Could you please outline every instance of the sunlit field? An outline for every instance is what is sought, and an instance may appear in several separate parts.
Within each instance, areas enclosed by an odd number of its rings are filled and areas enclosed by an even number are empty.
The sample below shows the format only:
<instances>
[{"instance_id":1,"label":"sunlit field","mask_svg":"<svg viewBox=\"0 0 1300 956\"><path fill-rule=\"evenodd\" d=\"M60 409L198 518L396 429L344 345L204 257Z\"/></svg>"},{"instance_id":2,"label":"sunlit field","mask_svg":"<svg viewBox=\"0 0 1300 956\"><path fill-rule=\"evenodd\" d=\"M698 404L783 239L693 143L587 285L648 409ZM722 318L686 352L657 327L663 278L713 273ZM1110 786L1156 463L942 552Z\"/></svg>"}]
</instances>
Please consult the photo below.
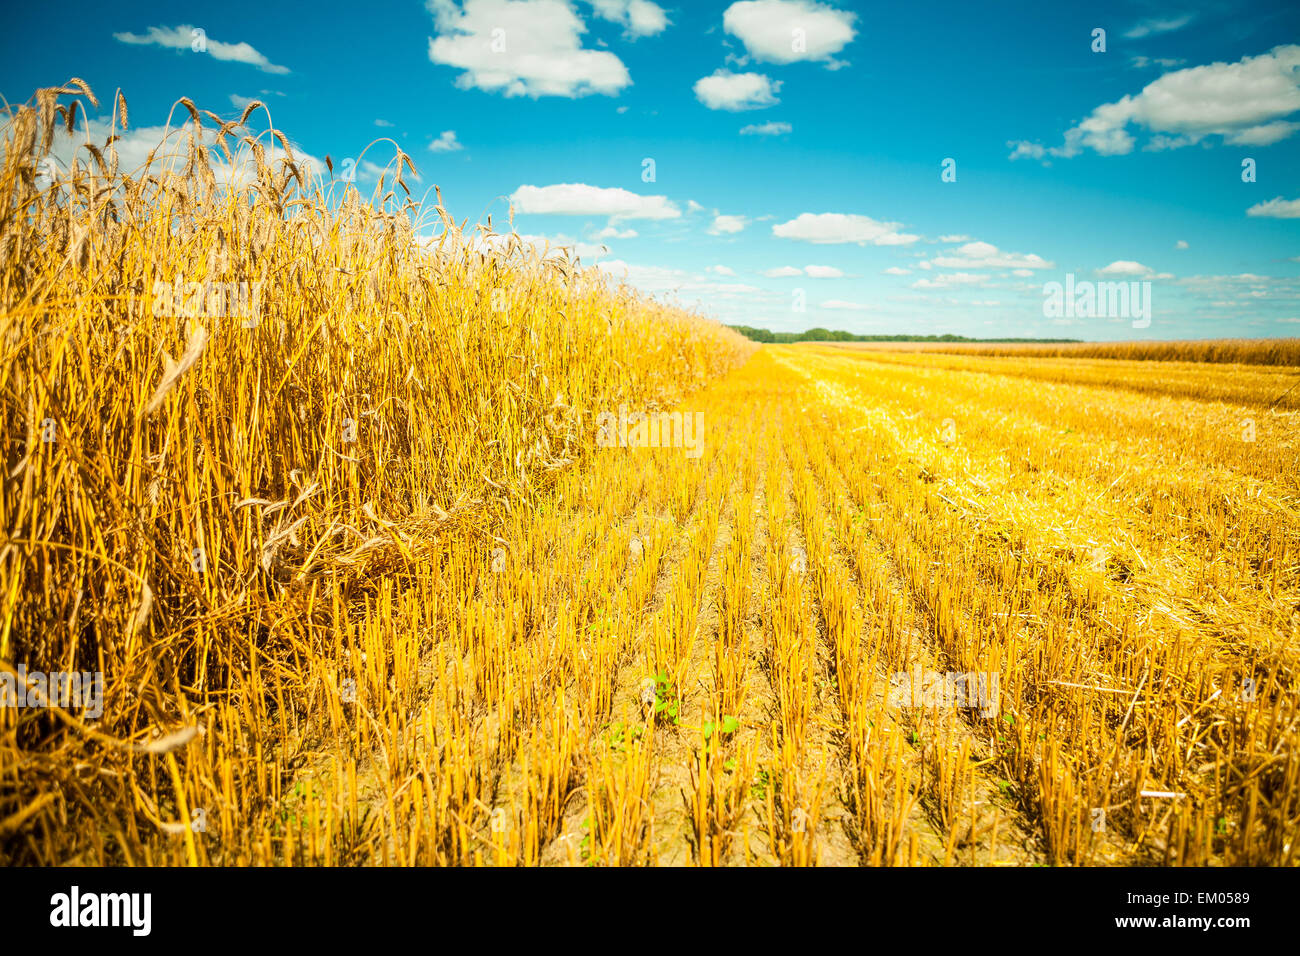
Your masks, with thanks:
<instances>
[{"instance_id":1,"label":"sunlit field","mask_svg":"<svg viewBox=\"0 0 1300 956\"><path fill-rule=\"evenodd\" d=\"M5 479L0 504L0 692L27 704L0 707L0 863L57 865L1295 865L1299 824L1300 383L1295 342L919 349L805 344L756 346L723 326L641 294L564 255L549 255L407 194L413 162L398 149L373 196L297 160L284 137L256 126L256 104L235 123L180 101L165 168L121 169L111 142L84 147L71 170L44 166L54 131L95 95L79 80L11 110L0 182L0 392ZM85 675L73 694L51 675Z\"/></svg>"}]
</instances>

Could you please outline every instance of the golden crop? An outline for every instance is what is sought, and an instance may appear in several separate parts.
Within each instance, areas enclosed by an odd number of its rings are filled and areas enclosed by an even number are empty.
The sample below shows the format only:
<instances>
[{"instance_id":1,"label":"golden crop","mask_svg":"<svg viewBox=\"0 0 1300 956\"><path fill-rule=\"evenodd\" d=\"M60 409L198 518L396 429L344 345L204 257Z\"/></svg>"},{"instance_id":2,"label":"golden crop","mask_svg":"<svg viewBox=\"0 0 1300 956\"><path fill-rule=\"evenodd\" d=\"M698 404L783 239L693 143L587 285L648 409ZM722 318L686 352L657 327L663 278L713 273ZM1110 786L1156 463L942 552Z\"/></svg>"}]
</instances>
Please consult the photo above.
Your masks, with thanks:
<instances>
[{"instance_id":1,"label":"golden crop","mask_svg":"<svg viewBox=\"0 0 1300 956\"><path fill-rule=\"evenodd\" d=\"M286 142L192 108L176 138L185 169L118 172L110 144L95 144L51 186L36 176L56 122L76 119L59 97L91 93L76 80L12 115L0 180L0 339L6 478L0 505L0 672L102 672L103 715L68 707L0 707L0 861L7 863L532 865L1295 864L1300 805L1296 692L1300 573L1295 370L1277 366L925 353L809 345L752 347L721 327L607 284L597 273L498 236L465 234L438 205L436 238L420 241L421 207L380 190L371 202L296 165ZM654 418L654 441L618 422L626 409ZM261 290L257 315L239 303L239 282Z\"/></svg>"}]
</instances>

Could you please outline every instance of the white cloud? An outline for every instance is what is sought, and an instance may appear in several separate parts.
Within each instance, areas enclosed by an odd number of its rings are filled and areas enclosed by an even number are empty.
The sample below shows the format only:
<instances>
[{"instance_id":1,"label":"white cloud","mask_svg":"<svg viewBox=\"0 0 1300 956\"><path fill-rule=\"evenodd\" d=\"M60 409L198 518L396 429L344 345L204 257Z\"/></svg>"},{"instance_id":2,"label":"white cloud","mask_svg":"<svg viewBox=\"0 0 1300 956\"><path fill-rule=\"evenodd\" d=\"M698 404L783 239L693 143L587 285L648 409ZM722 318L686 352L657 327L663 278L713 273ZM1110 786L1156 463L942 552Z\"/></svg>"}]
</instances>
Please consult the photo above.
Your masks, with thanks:
<instances>
[{"instance_id":1,"label":"white cloud","mask_svg":"<svg viewBox=\"0 0 1300 956\"><path fill-rule=\"evenodd\" d=\"M637 230L629 228L621 230L613 226L607 226L595 234L595 239L606 239L610 238L619 239L637 238L638 234Z\"/></svg>"},{"instance_id":2,"label":"white cloud","mask_svg":"<svg viewBox=\"0 0 1300 956\"><path fill-rule=\"evenodd\" d=\"M1146 149L1172 149L1194 144L1211 135L1220 136L1226 145L1268 145L1291 136L1300 124L1282 119L1300 109L1300 45L1286 45L1232 64L1220 62L1166 73L1137 93L1097 107L1088 117L1066 132L1063 146L1052 148L1029 142L1010 142L1012 158L1072 157L1089 148L1101 155L1120 155L1132 152L1136 141L1128 129L1129 123L1145 128L1154 135Z\"/></svg>"},{"instance_id":3,"label":"white cloud","mask_svg":"<svg viewBox=\"0 0 1300 956\"><path fill-rule=\"evenodd\" d=\"M1153 270L1149 267L1137 262L1129 260L1117 260L1102 268L1097 271L1099 275L1149 275Z\"/></svg>"},{"instance_id":4,"label":"white cloud","mask_svg":"<svg viewBox=\"0 0 1300 956\"><path fill-rule=\"evenodd\" d=\"M1176 16L1161 18L1155 17L1146 19L1138 23L1124 34L1125 38L1134 39L1178 30L1187 25L1194 18L1194 14L1184 14Z\"/></svg>"},{"instance_id":5,"label":"white cloud","mask_svg":"<svg viewBox=\"0 0 1300 956\"><path fill-rule=\"evenodd\" d=\"M1224 142L1233 145L1264 146L1271 145L1289 137L1300 127L1300 123L1281 120L1262 124L1225 136ZM1192 143L1196 143L1197 139L1191 139ZM1184 145L1181 141L1178 145Z\"/></svg>"},{"instance_id":6,"label":"white cloud","mask_svg":"<svg viewBox=\"0 0 1300 956\"><path fill-rule=\"evenodd\" d=\"M707 267L705 271L722 276L734 277L737 274L730 268L723 265L714 265Z\"/></svg>"},{"instance_id":7,"label":"white cloud","mask_svg":"<svg viewBox=\"0 0 1300 956\"><path fill-rule=\"evenodd\" d=\"M693 87L697 99L707 107L716 110L738 111L770 107L779 102L776 95L780 91L781 81L774 81L764 75L752 72L736 74L721 68L712 75L698 80Z\"/></svg>"},{"instance_id":8,"label":"white cloud","mask_svg":"<svg viewBox=\"0 0 1300 956\"><path fill-rule=\"evenodd\" d=\"M439 36L429 39L428 54L430 61L464 71L456 79L457 87L503 93L507 97L614 95L632 82L620 58L607 51L584 49L580 38L587 28L566 0L465 0L461 5L452 0L426 0Z\"/></svg>"},{"instance_id":9,"label":"white cloud","mask_svg":"<svg viewBox=\"0 0 1300 956\"><path fill-rule=\"evenodd\" d=\"M732 4L724 11L723 24L725 31L741 40L749 54L759 61L784 64L800 61L820 61L833 70L847 64L833 59L855 36L853 25L857 15L811 0L743 0Z\"/></svg>"},{"instance_id":10,"label":"white cloud","mask_svg":"<svg viewBox=\"0 0 1300 956\"><path fill-rule=\"evenodd\" d=\"M807 265L804 270L805 274L813 278L839 278L845 275L840 269L834 267L823 265Z\"/></svg>"},{"instance_id":11,"label":"white cloud","mask_svg":"<svg viewBox=\"0 0 1300 956\"><path fill-rule=\"evenodd\" d=\"M1027 141L1008 141L1007 145L1014 147L1008 158L1012 160L1023 158L1041 159L1047 154L1047 148L1040 144Z\"/></svg>"},{"instance_id":12,"label":"white cloud","mask_svg":"<svg viewBox=\"0 0 1300 956\"><path fill-rule=\"evenodd\" d=\"M137 127L123 131L120 127L111 132L108 120L90 119L87 128L92 141L101 145L113 131L118 137L111 146L103 150L106 160L111 161L110 150L117 153L119 169L138 175L143 174L149 156L153 152L153 163L147 171L156 175L169 171L180 173L187 164L189 136L192 126L188 119L182 125ZM256 181L256 164L247 146L237 149L237 141L230 137L226 140L235 160L233 166L227 163L223 153L215 146L216 130L209 125L200 131L195 140L208 147L214 179L221 186L242 186ZM84 165L87 157L83 146L88 132L79 126L76 133L69 135L61 125L56 127L51 153L59 170L68 170L75 153ZM324 161L306 152L290 140L293 159L309 184L313 176L329 176ZM280 160L289 158L276 141L265 141L265 161L278 170ZM9 133L7 124L0 123L0 142Z\"/></svg>"},{"instance_id":13,"label":"white cloud","mask_svg":"<svg viewBox=\"0 0 1300 956\"><path fill-rule=\"evenodd\" d=\"M751 135L768 136L788 134L792 131L792 124L785 122L772 122L761 124L752 124L741 127L740 135Z\"/></svg>"},{"instance_id":14,"label":"white cloud","mask_svg":"<svg viewBox=\"0 0 1300 956\"><path fill-rule=\"evenodd\" d=\"M517 211L523 213L608 216L613 221L628 219L650 219L654 220L676 218L681 215L680 209L665 196L642 196L620 188L604 188L583 184L557 184L545 186L522 185L509 197Z\"/></svg>"},{"instance_id":15,"label":"white cloud","mask_svg":"<svg viewBox=\"0 0 1300 956\"><path fill-rule=\"evenodd\" d=\"M863 215L828 213L818 214L804 213L792 220L773 226L773 236L821 244L850 243L881 245L905 245L918 241L919 236L900 233L901 223L881 222Z\"/></svg>"},{"instance_id":16,"label":"white cloud","mask_svg":"<svg viewBox=\"0 0 1300 956\"><path fill-rule=\"evenodd\" d=\"M631 38L656 35L664 30L670 24L663 8L648 0L589 0L594 13L600 18L622 25L625 29L625 35Z\"/></svg>"},{"instance_id":17,"label":"white cloud","mask_svg":"<svg viewBox=\"0 0 1300 956\"><path fill-rule=\"evenodd\" d=\"M1247 215L1254 217L1281 218L1300 218L1300 199L1286 200L1280 197L1256 204L1247 210Z\"/></svg>"},{"instance_id":18,"label":"white cloud","mask_svg":"<svg viewBox=\"0 0 1300 956\"><path fill-rule=\"evenodd\" d=\"M1150 267L1132 260L1117 260L1096 271L1098 275L1110 275L1129 276L1153 279L1171 279L1174 275L1167 273L1157 273Z\"/></svg>"},{"instance_id":19,"label":"white cloud","mask_svg":"<svg viewBox=\"0 0 1300 956\"><path fill-rule=\"evenodd\" d=\"M455 131L451 130L446 130L441 133L439 137L431 142L428 147L431 151L438 152L445 152L461 150L464 146L457 140Z\"/></svg>"},{"instance_id":20,"label":"white cloud","mask_svg":"<svg viewBox=\"0 0 1300 956\"><path fill-rule=\"evenodd\" d=\"M1051 268L1054 264L1035 254L1008 253L989 243L979 241L966 243L947 255L934 257L932 261L935 267L961 269L968 268L1001 268L1038 269Z\"/></svg>"},{"instance_id":21,"label":"white cloud","mask_svg":"<svg viewBox=\"0 0 1300 956\"><path fill-rule=\"evenodd\" d=\"M784 266L763 271L763 275L772 278L777 278L799 276L803 275L803 271L796 267Z\"/></svg>"},{"instance_id":22,"label":"white cloud","mask_svg":"<svg viewBox=\"0 0 1300 956\"><path fill-rule=\"evenodd\" d=\"M746 217L738 215L716 215L707 232L712 235L736 234L742 231L748 223Z\"/></svg>"},{"instance_id":23,"label":"white cloud","mask_svg":"<svg viewBox=\"0 0 1300 956\"><path fill-rule=\"evenodd\" d=\"M892 266L883 270L883 274L900 276L903 275L910 275L912 270L896 266Z\"/></svg>"},{"instance_id":24,"label":"white cloud","mask_svg":"<svg viewBox=\"0 0 1300 956\"><path fill-rule=\"evenodd\" d=\"M164 48L204 53L217 60L242 63L256 67L264 72L276 74L288 74L289 68L271 63L268 58L246 42L229 43L210 38L200 29L186 24L173 27L150 27L146 34L139 35L128 32L119 32L112 34L117 41L132 45L156 45ZM195 49L201 38L203 49Z\"/></svg>"},{"instance_id":25,"label":"white cloud","mask_svg":"<svg viewBox=\"0 0 1300 956\"><path fill-rule=\"evenodd\" d=\"M1175 245L1175 249L1180 250L1184 250L1189 248L1189 243L1185 240L1178 240Z\"/></svg>"},{"instance_id":26,"label":"white cloud","mask_svg":"<svg viewBox=\"0 0 1300 956\"><path fill-rule=\"evenodd\" d=\"M377 182L381 176L386 176L386 181L391 181L393 177L393 170L373 161L364 159L356 166L356 173L360 181Z\"/></svg>"},{"instance_id":27,"label":"white cloud","mask_svg":"<svg viewBox=\"0 0 1300 956\"><path fill-rule=\"evenodd\" d=\"M938 240L943 243L961 243L970 241L971 236L956 234L952 234L948 235L941 235Z\"/></svg>"},{"instance_id":28,"label":"white cloud","mask_svg":"<svg viewBox=\"0 0 1300 956\"><path fill-rule=\"evenodd\" d=\"M395 125L393 123L384 119L377 119L373 122L376 127L387 128L391 128Z\"/></svg>"},{"instance_id":29,"label":"white cloud","mask_svg":"<svg viewBox=\"0 0 1300 956\"><path fill-rule=\"evenodd\" d=\"M980 274L962 273L946 273L937 275L933 279L923 278L911 283L911 288L922 289L948 289L956 286L975 285L985 285L989 277Z\"/></svg>"},{"instance_id":30,"label":"white cloud","mask_svg":"<svg viewBox=\"0 0 1300 956\"><path fill-rule=\"evenodd\" d=\"M873 305L842 300L828 300L820 303L819 307L824 309L860 311L874 309Z\"/></svg>"},{"instance_id":31,"label":"white cloud","mask_svg":"<svg viewBox=\"0 0 1300 956\"><path fill-rule=\"evenodd\" d=\"M1133 55L1130 60L1130 66L1136 69L1144 69L1150 66L1154 66L1166 69L1172 69L1183 65L1186 61L1181 58L1153 58L1143 55Z\"/></svg>"}]
</instances>

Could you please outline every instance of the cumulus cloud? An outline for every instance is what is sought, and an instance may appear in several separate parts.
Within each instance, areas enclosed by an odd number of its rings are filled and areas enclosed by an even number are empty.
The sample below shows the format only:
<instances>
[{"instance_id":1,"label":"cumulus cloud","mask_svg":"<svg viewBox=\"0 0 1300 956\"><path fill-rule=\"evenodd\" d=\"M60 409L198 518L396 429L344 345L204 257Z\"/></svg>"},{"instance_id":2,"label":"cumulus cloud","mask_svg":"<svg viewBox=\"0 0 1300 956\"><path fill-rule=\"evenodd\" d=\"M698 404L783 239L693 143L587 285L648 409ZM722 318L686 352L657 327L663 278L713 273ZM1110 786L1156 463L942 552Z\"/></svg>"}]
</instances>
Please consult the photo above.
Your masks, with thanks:
<instances>
[{"instance_id":1,"label":"cumulus cloud","mask_svg":"<svg viewBox=\"0 0 1300 956\"><path fill-rule=\"evenodd\" d=\"M1280 218L1300 218L1300 199L1286 200L1279 196L1265 202L1258 203L1247 210L1247 215L1253 217Z\"/></svg>"},{"instance_id":2,"label":"cumulus cloud","mask_svg":"<svg viewBox=\"0 0 1300 956\"><path fill-rule=\"evenodd\" d=\"M439 36L429 38L428 55L432 63L449 66L462 71L455 81L459 88L538 98L542 96L576 97L592 94L614 95L632 82L623 62L611 52L582 48L582 35L588 28L566 0L464 0L463 5L451 0L426 0Z\"/></svg>"},{"instance_id":3,"label":"cumulus cloud","mask_svg":"<svg viewBox=\"0 0 1300 956\"><path fill-rule=\"evenodd\" d=\"M1185 240L1178 240L1175 245L1175 249L1180 250L1184 250L1189 248L1189 243Z\"/></svg>"},{"instance_id":4,"label":"cumulus cloud","mask_svg":"<svg viewBox=\"0 0 1300 956\"><path fill-rule=\"evenodd\" d=\"M1053 148L1026 141L1008 143L1013 149L1010 158L1073 157L1088 148L1101 155L1129 154L1137 143L1128 126L1143 127L1153 134L1145 149L1172 149L1198 143L1209 136L1219 136L1224 144L1263 146L1283 140L1300 128L1300 123L1283 119L1300 109L1300 45L1283 45L1265 54L1243 57L1238 63L1216 63L1165 73L1138 93L1095 108L1090 115L1066 132L1063 145Z\"/></svg>"},{"instance_id":5,"label":"cumulus cloud","mask_svg":"<svg viewBox=\"0 0 1300 956\"><path fill-rule=\"evenodd\" d=\"M723 235L740 233L748 223L746 217L739 215L716 215L707 232L712 235Z\"/></svg>"},{"instance_id":6,"label":"cumulus cloud","mask_svg":"<svg viewBox=\"0 0 1300 956\"><path fill-rule=\"evenodd\" d=\"M184 50L206 54L217 60L241 63L253 66L267 73L286 74L290 72L287 67L274 64L268 58L246 42L229 43L208 37L205 30L188 25L179 25L174 27L150 27L145 34L139 35L128 32L119 32L112 34L117 41L131 45L156 45L167 49Z\"/></svg>"},{"instance_id":7,"label":"cumulus cloud","mask_svg":"<svg viewBox=\"0 0 1300 956\"><path fill-rule=\"evenodd\" d=\"M711 273L722 276L733 277L737 274L730 268L726 266L718 264L707 267L705 271Z\"/></svg>"},{"instance_id":8,"label":"cumulus cloud","mask_svg":"<svg viewBox=\"0 0 1300 956\"><path fill-rule=\"evenodd\" d=\"M726 32L738 38L751 56L760 61L782 64L804 61L823 62L829 69L836 69L847 64L833 58L855 37L854 23L857 14L809 0L744 0L731 4L724 13L723 25Z\"/></svg>"},{"instance_id":9,"label":"cumulus cloud","mask_svg":"<svg viewBox=\"0 0 1300 956\"><path fill-rule=\"evenodd\" d=\"M1096 270L1098 275L1105 276L1124 276L1157 279L1168 279L1173 278L1172 274L1166 273L1157 273L1150 267L1132 260L1117 260L1100 269Z\"/></svg>"},{"instance_id":10,"label":"cumulus cloud","mask_svg":"<svg viewBox=\"0 0 1300 956\"><path fill-rule=\"evenodd\" d=\"M920 236L901 233L902 224L878 221L866 216L851 214L825 213L821 214L803 213L794 219L773 226L773 236L821 244L853 243L885 246L910 244L919 240Z\"/></svg>"},{"instance_id":11,"label":"cumulus cloud","mask_svg":"<svg viewBox=\"0 0 1300 956\"><path fill-rule=\"evenodd\" d=\"M900 267L894 266L893 267L889 267L883 270L883 274L900 276L903 275L910 275L912 270Z\"/></svg>"},{"instance_id":12,"label":"cumulus cloud","mask_svg":"<svg viewBox=\"0 0 1300 956\"><path fill-rule=\"evenodd\" d=\"M1117 260L1102 268L1097 271L1099 275L1147 275L1153 271L1149 267L1135 261L1127 260Z\"/></svg>"},{"instance_id":13,"label":"cumulus cloud","mask_svg":"<svg viewBox=\"0 0 1300 956\"><path fill-rule=\"evenodd\" d=\"M970 268L997 268L1038 269L1051 268L1054 264L1035 254L1026 254L1005 252L990 243L977 241L966 243L947 255L934 257L931 261L936 267L957 269Z\"/></svg>"},{"instance_id":14,"label":"cumulus cloud","mask_svg":"<svg viewBox=\"0 0 1300 956\"><path fill-rule=\"evenodd\" d=\"M831 266L821 265L807 265L804 270L805 274L813 278L839 278L845 275L840 269Z\"/></svg>"},{"instance_id":15,"label":"cumulus cloud","mask_svg":"<svg viewBox=\"0 0 1300 956\"><path fill-rule=\"evenodd\" d=\"M663 8L648 0L589 0L593 12L602 19L620 24L625 28L625 35L631 38L656 35L662 32L670 23Z\"/></svg>"},{"instance_id":16,"label":"cumulus cloud","mask_svg":"<svg viewBox=\"0 0 1300 956\"><path fill-rule=\"evenodd\" d=\"M682 214L676 204L663 196L642 196L620 188L605 188L576 183L543 186L521 185L509 198L519 213L609 216L611 222L628 219L648 219L655 220L677 218Z\"/></svg>"},{"instance_id":17,"label":"cumulus cloud","mask_svg":"<svg viewBox=\"0 0 1300 956\"><path fill-rule=\"evenodd\" d=\"M777 104L781 81L774 81L764 75L751 72L736 74L720 68L712 75L700 79L692 86L697 99L707 107L716 110L739 111L764 108Z\"/></svg>"},{"instance_id":18,"label":"cumulus cloud","mask_svg":"<svg viewBox=\"0 0 1300 956\"><path fill-rule=\"evenodd\" d=\"M462 149L463 145L457 140L455 131L451 130L446 130L441 133L438 138L429 143L428 147L431 151L438 152L444 152L457 151Z\"/></svg>"},{"instance_id":19,"label":"cumulus cloud","mask_svg":"<svg viewBox=\"0 0 1300 956\"><path fill-rule=\"evenodd\" d=\"M621 230L614 226L607 226L595 234L595 239L606 239L610 238L619 239L637 238L638 234L637 230L629 228Z\"/></svg>"},{"instance_id":20,"label":"cumulus cloud","mask_svg":"<svg viewBox=\"0 0 1300 956\"><path fill-rule=\"evenodd\" d=\"M803 271L796 267L788 266L784 266L763 271L763 275L772 278L777 278L799 276L803 275Z\"/></svg>"},{"instance_id":21,"label":"cumulus cloud","mask_svg":"<svg viewBox=\"0 0 1300 956\"><path fill-rule=\"evenodd\" d=\"M741 127L740 135L751 135L768 136L788 134L792 131L792 125L785 122L770 122L762 124L752 124Z\"/></svg>"}]
</instances>

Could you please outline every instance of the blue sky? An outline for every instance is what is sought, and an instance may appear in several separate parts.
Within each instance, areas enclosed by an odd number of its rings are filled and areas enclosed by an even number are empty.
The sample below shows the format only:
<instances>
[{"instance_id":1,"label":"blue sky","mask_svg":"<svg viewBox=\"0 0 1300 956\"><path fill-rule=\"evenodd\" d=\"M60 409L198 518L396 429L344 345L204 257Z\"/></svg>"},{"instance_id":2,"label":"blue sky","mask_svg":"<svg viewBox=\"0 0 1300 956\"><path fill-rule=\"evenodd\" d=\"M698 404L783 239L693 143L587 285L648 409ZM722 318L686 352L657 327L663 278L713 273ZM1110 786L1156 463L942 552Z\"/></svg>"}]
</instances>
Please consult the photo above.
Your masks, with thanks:
<instances>
[{"instance_id":1,"label":"blue sky","mask_svg":"<svg viewBox=\"0 0 1300 956\"><path fill-rule=\"evenodd\" d=\"M420 174L417 196L437 183L453 216L503 224L512 197L518 233L572 246L586 263L724 320L788 331L819 326L857 331L1105 339L1300 336L1300 9L1289 3L855 4L789 0L676 4L631 0L441 0L334 5L71 3L60 5L58 38L41 5L11 6L0 45L0 92L12 103L76 75L88 81L106 106L118 86L129 101L132 127L120 145L124 163L148 152L177 97L231 117L252 97L266 101L276 124L308 157L357 160L363 188L394 152L377 138L391 136L412 156ZM1043 286L1073 281L1150 281L1151 322L1137 329L1127 317L1046 317ZM947 159L955 160L955 182L941 177ZM1247 159L1254 161L1255 182L1242 181Z\"/></svg>"}]
</instances>

